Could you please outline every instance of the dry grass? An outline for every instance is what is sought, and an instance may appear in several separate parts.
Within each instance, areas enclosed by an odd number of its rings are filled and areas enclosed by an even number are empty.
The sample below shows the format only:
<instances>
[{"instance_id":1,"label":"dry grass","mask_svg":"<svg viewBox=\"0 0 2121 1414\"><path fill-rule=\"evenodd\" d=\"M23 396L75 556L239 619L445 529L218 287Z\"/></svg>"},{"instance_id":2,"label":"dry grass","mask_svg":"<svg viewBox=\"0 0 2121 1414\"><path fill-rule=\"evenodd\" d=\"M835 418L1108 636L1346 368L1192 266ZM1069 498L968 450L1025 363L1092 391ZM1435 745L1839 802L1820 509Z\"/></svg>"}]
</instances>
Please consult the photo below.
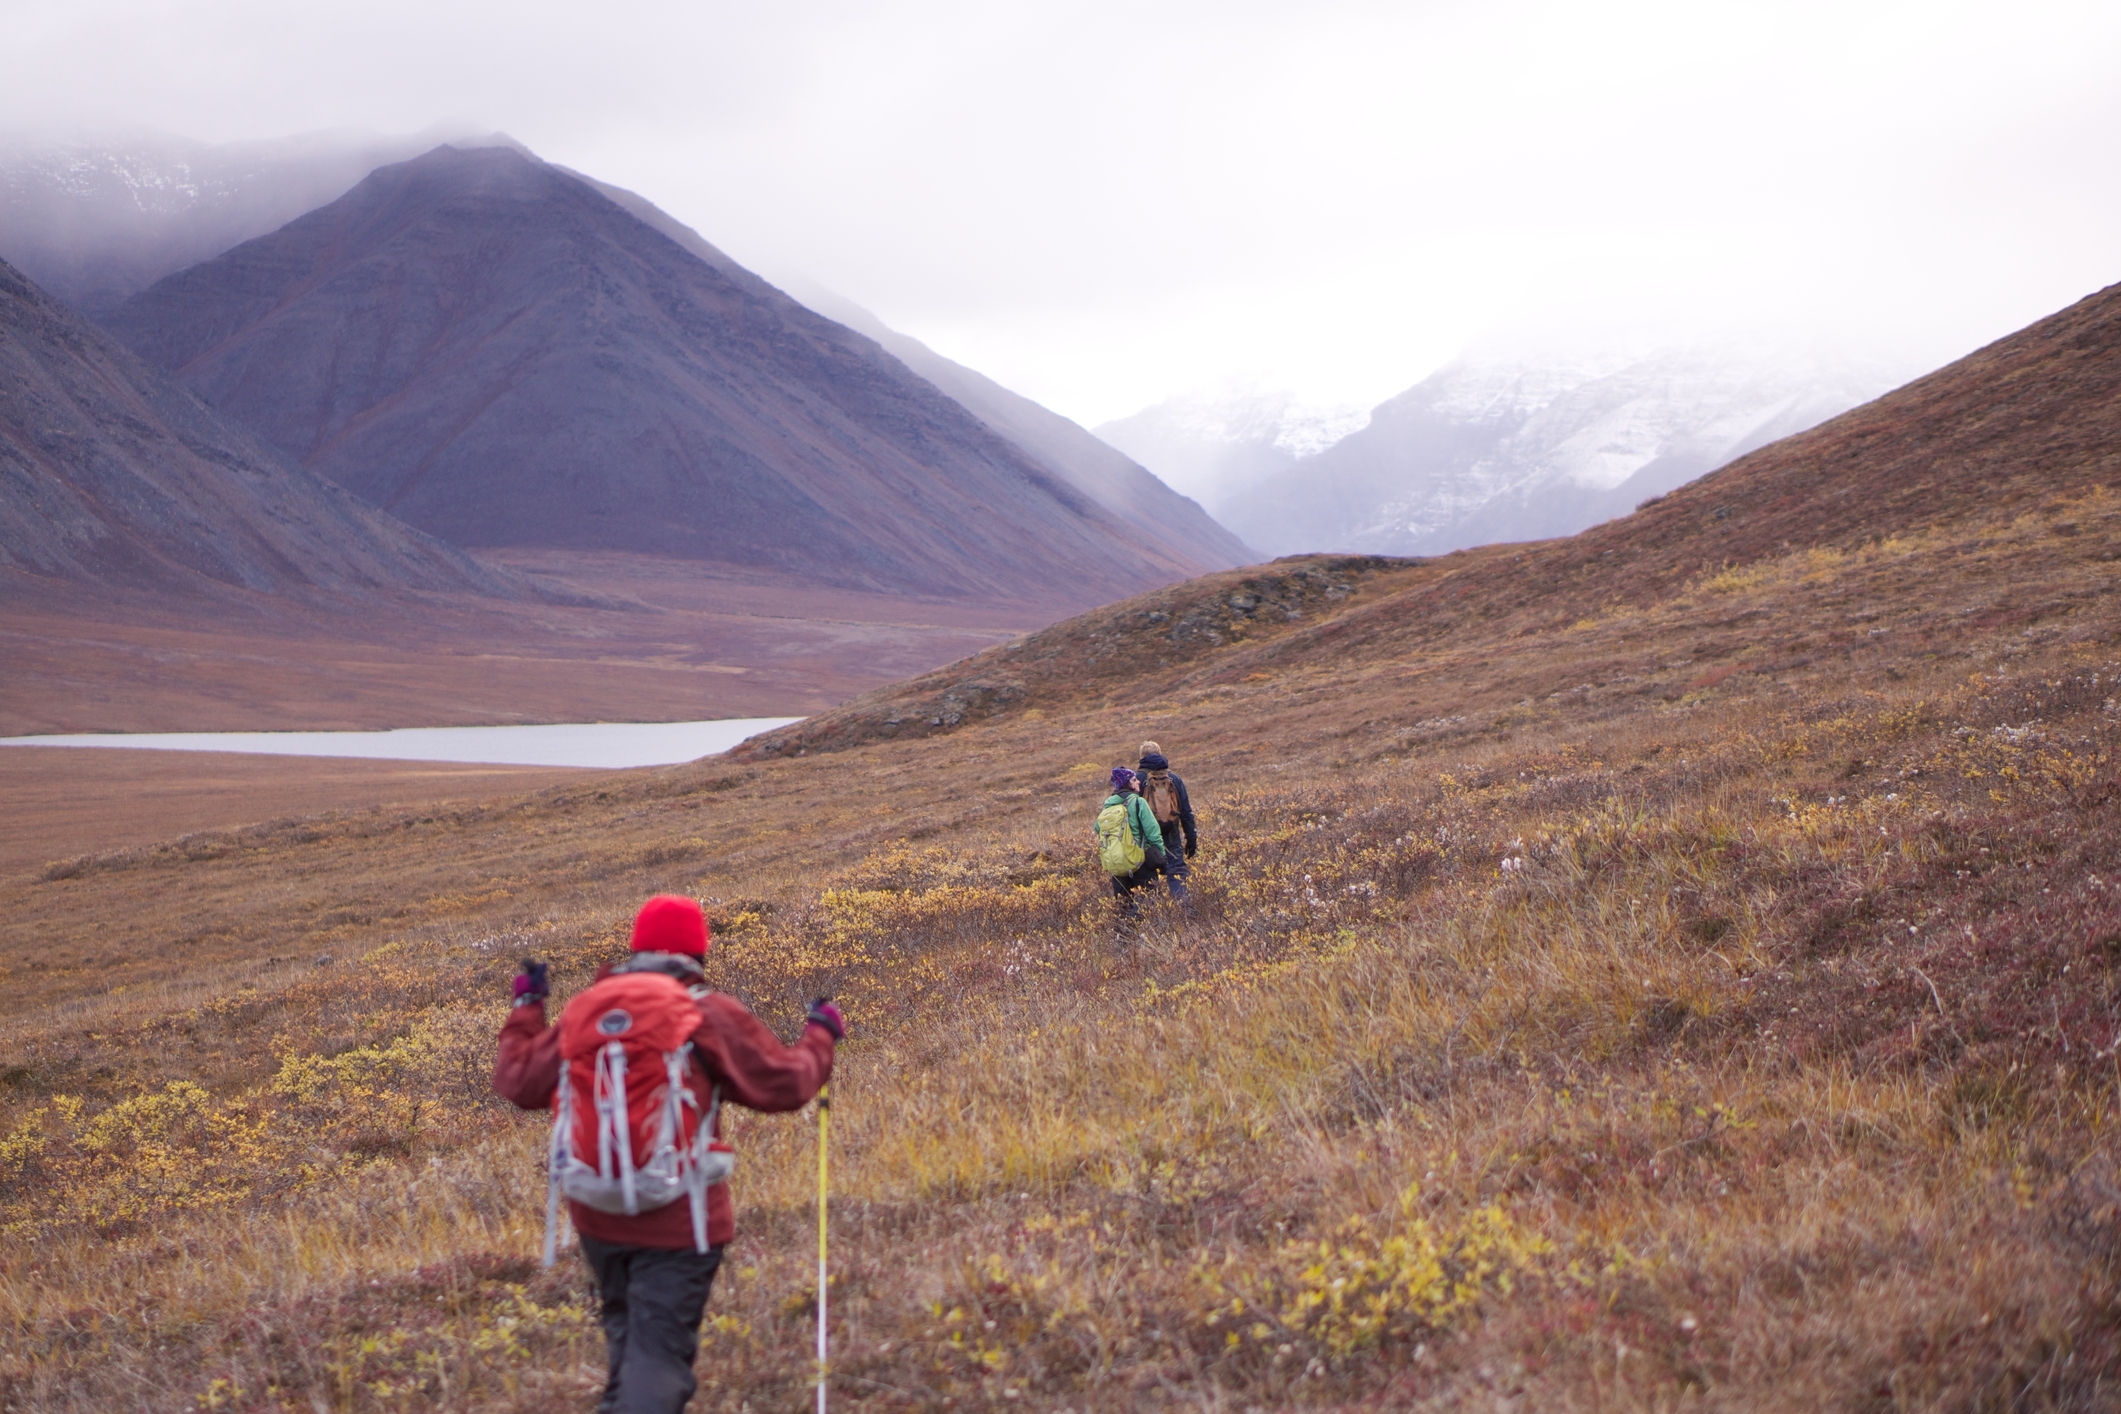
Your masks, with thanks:
<instances>
[{"instance_id":1,"label":"dry grass","mask_svg":"<svg viewBox=\"0 0 2121 1414\"><path fill-rule=\"evenodd\" d=\"M1284 1407L2110 1408L2121 1372L2121 1182L2114 1136L2121 1023L2121 826L2115 814L2121 615L2110 592L2117 506L2100 490L2063 503L1693 572L1647 604L1599 588L1471 613L1444 637L1424 611L1520 552L1461 557L1326 618L1081 687L939 735L760 763L711 762L451 812L321 817L72 862L0 889L7 1040L0 1061L0 1409L580 1408L601 1359L579 1274L535 1269L540 1123L499 1107L481 1086L514 957L551 956L564 992L617 950L632 904L658 887L714 898L720 979L781 1025L814 988L842 996L856 1028L836 1083L836 1384L841 1398L889 1407ZM748 1117L739 1129L739 1238L712 1304L700 1408L788 1407L807 1382L812 1131L806 1120ZM1194 910L1117 937L1084 844L1104 769L1146 734L1171 748L1205 815Z\"/></svg>"},{"instance_id":2,"label":"dry grass","mask_svg":"<svg viewBox=\"0 0 2121 1414\"><path fill-rule=\"evenodd\" d=\"M0 822L0 877L42 869L48 863L93 851L152 845L172 837L328 810L426 807L477 802L500 792L526 791L585 777L582 771L498 765L278 757L215 752L80 748L11 747L0 751L0 792L10 807Z\"/></svg>"}]
</instances>

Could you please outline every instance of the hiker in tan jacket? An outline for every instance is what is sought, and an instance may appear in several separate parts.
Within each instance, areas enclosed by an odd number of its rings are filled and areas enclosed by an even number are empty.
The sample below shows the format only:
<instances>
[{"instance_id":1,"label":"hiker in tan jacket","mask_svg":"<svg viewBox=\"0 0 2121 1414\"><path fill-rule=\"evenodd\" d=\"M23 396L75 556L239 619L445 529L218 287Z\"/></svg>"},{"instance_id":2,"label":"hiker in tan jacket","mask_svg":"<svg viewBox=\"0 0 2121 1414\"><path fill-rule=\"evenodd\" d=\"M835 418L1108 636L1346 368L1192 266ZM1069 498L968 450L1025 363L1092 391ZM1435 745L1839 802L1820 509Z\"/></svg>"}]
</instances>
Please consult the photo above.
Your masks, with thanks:
<instances>
[{"instance_id":1,"label":"hiker in tan jacket","mask_svg":"<svg viewBox=\"0 0 2121 1414\"><path fill-rule=\"evenodd\" d=\"M1161 871L1168 880L1172 898L1183 903L1187 897L1186 879L1190 872L1189 859L1198 851L1198 829L1185 782L1172 770L1157 741L1145 741L1140 746L1138 788L1160 828L1164 847Z\"/></svg>"}]
</instances>

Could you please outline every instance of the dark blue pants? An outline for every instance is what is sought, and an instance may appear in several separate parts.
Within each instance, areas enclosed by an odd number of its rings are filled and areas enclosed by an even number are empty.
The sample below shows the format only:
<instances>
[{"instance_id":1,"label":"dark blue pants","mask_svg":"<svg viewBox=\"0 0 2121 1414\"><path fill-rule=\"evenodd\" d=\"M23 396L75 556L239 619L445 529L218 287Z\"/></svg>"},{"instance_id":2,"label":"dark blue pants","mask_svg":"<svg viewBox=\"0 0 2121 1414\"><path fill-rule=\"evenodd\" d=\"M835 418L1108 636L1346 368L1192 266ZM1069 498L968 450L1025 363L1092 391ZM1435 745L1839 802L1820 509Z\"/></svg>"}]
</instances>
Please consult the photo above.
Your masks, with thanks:
<instances>
[{"instance_id":1,"label":"dark blue pants","mask_svg":"<svg viewBox=\"0 0 2121 1414\"><path fill-rule=\"evenodd\" d=\"M724 1250L717 1245L704 1254L688 1249L665 1249L609 1244L581 1235L579 1241L601 1294L601 1323L607 1340L608 1377L598 1414L680 1414L696 1389L694 1365L704 1307Z\"/></svg>"},{"instance_id":2,"label":"dark blue pants","mask_svg":"<svg viewBox=\"0 0 2121 1414\"><path fill-rule=\"evenodd\" d=\"M1132 896L1134 889L1152 889L1168 877L1170 892L1175 901L1183 902L1188 896L1183 880L1188 872L1182 851L1165 850L1160 861L1147 861L1131 875L1112 879L1114 892L1120 902L1122 913L1132 915L1139 906Z\"/></svg>"},{"instance_id":3,"label":"dark blue pants","mask_svg":"<svg viewBox=\"0 0 2121 1414\"><path fill-rule=\"evenodd\" d=\"M1165 862L1163 872L1168 879L1171 894L1174 899L1182 901L1188 896L1185 881L1190 872L1190 863L1184 851L1183 831L1176 821L1164 827L1165 849Z\"/></svg>"}]
</instances>

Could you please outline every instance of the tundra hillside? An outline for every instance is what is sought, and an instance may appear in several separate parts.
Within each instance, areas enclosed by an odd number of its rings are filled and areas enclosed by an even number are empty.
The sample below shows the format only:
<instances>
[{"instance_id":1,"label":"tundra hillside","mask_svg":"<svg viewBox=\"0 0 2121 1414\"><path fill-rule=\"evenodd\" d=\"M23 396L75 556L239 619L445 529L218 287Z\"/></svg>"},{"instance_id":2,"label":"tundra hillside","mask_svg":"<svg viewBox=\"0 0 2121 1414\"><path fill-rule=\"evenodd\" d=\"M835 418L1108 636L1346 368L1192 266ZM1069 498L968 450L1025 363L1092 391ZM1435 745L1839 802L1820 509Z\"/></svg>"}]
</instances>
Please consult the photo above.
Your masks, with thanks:
<instances>
[{"instance_id":1,"label":"tundra hillside","mask_svg":"<svg viewBox=\"0 0 2121 1414\"><path fill-rule=\"evenodd\" d=\"M457 810L311 817L58 862L0 885L0 1076L0 1406L10 1410L581 1409L601 1378L601 1346L580 1272L537 1268L543 1126L486 1094L491 1045L516 957L550 957L563 993L620 950L632 906L658 888L713 901L718 981L792 1029L804 995L835 992L855 1025L835 1082L834 1390L878 1408L1386 1407L1840 1409L2111 1408L2121 1376L2121 823L2114 782L2121 759L2121 289L1579 538L1420 561L1301 559L1207 578L1096 611L717 759ZM711 1303L698 1408L785 1408L807 1397L814 1130L805 1119L757 1118L737 1130L739 1238ZM1117 939L1086 840L1105 772L1153 735L1192 783L1204 833L1191 917L1151 913L1138 939Z\"/></svg>"}]
</instances>

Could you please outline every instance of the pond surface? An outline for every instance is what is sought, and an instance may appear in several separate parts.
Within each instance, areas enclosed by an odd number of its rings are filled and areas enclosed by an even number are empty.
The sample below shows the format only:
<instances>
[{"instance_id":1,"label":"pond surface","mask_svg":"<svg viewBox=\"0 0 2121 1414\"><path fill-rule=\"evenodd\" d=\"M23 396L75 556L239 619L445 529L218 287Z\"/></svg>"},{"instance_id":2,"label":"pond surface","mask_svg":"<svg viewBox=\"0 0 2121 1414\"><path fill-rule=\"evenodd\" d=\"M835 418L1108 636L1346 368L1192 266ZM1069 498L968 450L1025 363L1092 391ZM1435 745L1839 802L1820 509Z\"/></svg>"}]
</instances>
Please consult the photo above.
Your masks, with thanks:
<instances>
[{"instance_id":1,"label":"pond surface","mask_svg":"<svg viewBox=\"0 0 2121 1414\"><path fill-rule=\"evenodd\" d=\"M401 729L379 731L86 734L0 738L0 745L158 749L467 763L615 769L679 763L726 751L746 738L801 720L797 718L750 718L671 723L604 723Z\"/></svg>"}]
</instances>

